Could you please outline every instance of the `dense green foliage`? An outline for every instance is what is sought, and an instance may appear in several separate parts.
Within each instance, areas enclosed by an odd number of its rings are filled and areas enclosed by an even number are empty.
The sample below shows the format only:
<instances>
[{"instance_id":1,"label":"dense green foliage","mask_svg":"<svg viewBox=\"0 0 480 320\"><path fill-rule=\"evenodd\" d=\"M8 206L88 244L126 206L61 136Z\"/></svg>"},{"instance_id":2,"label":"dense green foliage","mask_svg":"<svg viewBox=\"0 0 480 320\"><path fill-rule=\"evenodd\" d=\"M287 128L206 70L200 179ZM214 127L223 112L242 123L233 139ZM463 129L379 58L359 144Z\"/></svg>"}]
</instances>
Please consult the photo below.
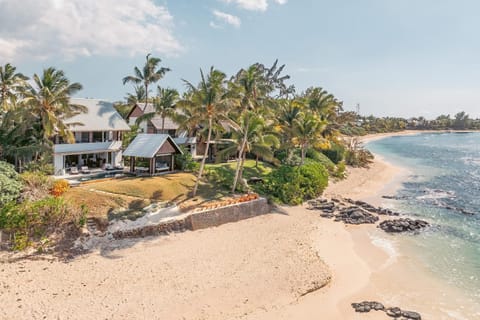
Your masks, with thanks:
<instances>
[{"instance_id":1,"label":"dense green foliage","mask_svg":"<svg viewBox=\"0 0 480 320\"><path fill-rule=\"evenodd\" d=\"M0 211L0 228L5 230L13 235L13 241L15 249L20 250L29 246L35 241L46 241L48 237L64 224L73 221L77 221L69 207L62 197L49 197L34 201L26 200L19 204L11 202L4 206Z\"/></svg>"},{"instance_id":2,"label":"dense green foliage","mask_svg":"<svg viewBox=\"0 0 480 320\"><path fill-rule=\"evenodd\" d=\"M2 207L9 202L14 201L19 197L22 189L22 184L19 176L14 169L13 165L7 163L3 161L0 161L0 207Z\"/></svg>"},{"instance_id":3,"label":"dense green foliage","mask_svg":"<svg viewBox=\"0 0 480 320\"><path fill-rule=\"evenodd\" d=\"M184 146L179 146L182 150L183 154L175 156L175 167L180 170L191 172L197 171L199 168L199 163L194 160L190 151L185 148Z\"/></svg>"},{"instance_id":4,"label":"dense green foliage","mask_svg":"<svg viewBox=\"0 0 480 320\"><path fill-rule=\"evenodd\" d=\"M324 166L318 162L314 161L307 161L303 166L293 166L283 165L273 171L267 178L263 187L264 192L275 200L284 203L294 205L300 204L306 200L317 197L321 194L328 184L328 173Z\"/></svg>"}]
</instances>

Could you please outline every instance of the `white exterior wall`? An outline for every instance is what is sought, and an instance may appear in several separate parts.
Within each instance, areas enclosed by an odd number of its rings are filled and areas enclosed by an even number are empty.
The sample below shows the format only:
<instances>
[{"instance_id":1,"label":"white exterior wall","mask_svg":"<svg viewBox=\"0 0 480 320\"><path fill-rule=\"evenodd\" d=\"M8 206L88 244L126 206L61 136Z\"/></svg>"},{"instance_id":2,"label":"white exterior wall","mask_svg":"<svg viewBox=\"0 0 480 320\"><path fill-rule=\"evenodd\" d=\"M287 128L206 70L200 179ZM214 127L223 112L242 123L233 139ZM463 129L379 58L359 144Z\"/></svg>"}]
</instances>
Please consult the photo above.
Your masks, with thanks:
<instances>
[{"instance_id":1,"label":"white exterior wall","mask_svg":"<svg viewBox=\"0 0 480 320\"><path fill-rule=\"evenodd\" d=\"M62 170L64 169L64 156L62 155L55 154L54 157L54 174L57 175L61 175L63 174Z\"/></svg>"},{"instance_id":2,"label":"white exterior wall","mask_svg":"<svg viewBox=\"0 0 480 320\"><path fill-rule=\"evenodd\" d=\"M122 160L122 151L120 150L116 152L112 152L112 161L114 166L123 165Z\"/></svg>"}]
</instances>

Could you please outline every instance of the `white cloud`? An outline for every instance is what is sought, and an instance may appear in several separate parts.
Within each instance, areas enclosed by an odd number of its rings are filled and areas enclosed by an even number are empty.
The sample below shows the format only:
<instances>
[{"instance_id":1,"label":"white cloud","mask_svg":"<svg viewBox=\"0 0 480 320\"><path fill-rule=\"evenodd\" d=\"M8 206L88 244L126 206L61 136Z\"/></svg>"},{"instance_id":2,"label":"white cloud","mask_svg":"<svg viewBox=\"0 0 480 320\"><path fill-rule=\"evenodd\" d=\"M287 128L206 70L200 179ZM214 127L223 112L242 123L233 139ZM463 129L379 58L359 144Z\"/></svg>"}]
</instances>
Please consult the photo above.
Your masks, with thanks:
<instances>
[{"instance_id":1,"label":"white cloud","mask_svg":"<svg viewBox=\"0 0 480 320\"><path fill-rule=\"evenodd\" d=\"M241 21L239 17L223 12L217 10L213 10L213 15L218 19L237 28L241 26ZM210 22L210 26L214 27L214 28L219 26L214 23L215 22Z\"/></svg>"},{"instance_id":2,"label":"white cloud","mask_svg":"<svg viewBox=\"0 0 480 320\"><path fill-rule=\"evenodd\" d=\"M254 11L266 11L268 7L268 1L266 0L223 0L223 2L236 4L237 6L243 9ZM288 0L272 0L277 4L282 5L286 4Z\"/></svg>"},{"instance_id":3,"label":"white cloud","mask_svg":"<svg viewBox=\"0 0 480 320\"><path fill-rule=\"evenodd\" d=\"M78 56L136 54L150 52L168 55L174 55L182 51L182 46L173 34L173 18L166 7L155 4L153 0L21 0L0 0L0 19L2 26L0 30L0 61L9 61L20 58L31 58L43 59L51 57L62 57L66 59L72 59Z\"/></svg>"}]
</instances>

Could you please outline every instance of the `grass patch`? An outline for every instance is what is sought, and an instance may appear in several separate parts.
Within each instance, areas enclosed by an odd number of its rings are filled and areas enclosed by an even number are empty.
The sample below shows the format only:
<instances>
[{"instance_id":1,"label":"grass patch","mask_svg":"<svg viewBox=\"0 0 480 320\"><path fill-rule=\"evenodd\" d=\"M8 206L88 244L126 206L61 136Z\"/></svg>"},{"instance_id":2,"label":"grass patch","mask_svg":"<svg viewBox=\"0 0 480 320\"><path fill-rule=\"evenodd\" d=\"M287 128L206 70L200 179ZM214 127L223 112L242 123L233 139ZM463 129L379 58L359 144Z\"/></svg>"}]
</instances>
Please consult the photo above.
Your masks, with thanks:
<instances>
[{"instance_id":1,"label":"grass patch","mask_svg":"<svg viewBox=\"0 0 480 320\"><path fill-rule=\"evenodd\" d=\"M232 186L236 169L237 163L235 162L229 162L231 163L211 164L206 165L206 177L210 183L215 185L225 190L229 190ZM243 178L247 179L247 180L253 177L263 178L269 174L272 170L273 166L259 161L258 166L256 166L256 160L246 160L244 165L243 174ZM255 185L250 185L256 191L258 191ZM241 188L240 183L237 187Z\"/></svg>"},{"instance_id":2,"label":"grass patch","mask_svg":"<svg viewBox=\"0 0 480 320\"><path fill-rule=\"evenodd\" d=\"M254 177L263 177L267 175L271 172L274 167L270 164L259 161L258 163L258 167L256 167L256 160L247 159L245 162L243 172L243 177L247 179ZM230 163L210 164L206 164L206 169L213 170L221 169L225 169L229 171L234 175L236 170L237 162L228 162Z\"/></svg>"}]
</instances>

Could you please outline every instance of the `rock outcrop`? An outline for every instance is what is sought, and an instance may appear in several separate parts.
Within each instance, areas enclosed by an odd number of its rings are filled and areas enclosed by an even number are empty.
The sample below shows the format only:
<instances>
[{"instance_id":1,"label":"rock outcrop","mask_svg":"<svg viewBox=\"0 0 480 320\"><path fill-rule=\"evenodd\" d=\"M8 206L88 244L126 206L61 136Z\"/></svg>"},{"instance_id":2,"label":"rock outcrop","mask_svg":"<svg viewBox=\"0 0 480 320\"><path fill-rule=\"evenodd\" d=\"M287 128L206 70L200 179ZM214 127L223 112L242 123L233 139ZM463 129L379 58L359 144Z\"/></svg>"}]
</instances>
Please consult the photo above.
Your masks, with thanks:
<instances>
[{"instance_id":1,"label":"rock outcrop","mask_svg":"<svg viewBox=\"0 0 480 320\"><path fill-rule=\"evenodd\" d=\"M399 219L387 220L380 223L378 227L385 231L385 232L392 233L408 232L417 231L426 227L429 226L429 223L423 220L418 219L414 220L409 218L401 218Z\"/></svg>"}]
</instances>

